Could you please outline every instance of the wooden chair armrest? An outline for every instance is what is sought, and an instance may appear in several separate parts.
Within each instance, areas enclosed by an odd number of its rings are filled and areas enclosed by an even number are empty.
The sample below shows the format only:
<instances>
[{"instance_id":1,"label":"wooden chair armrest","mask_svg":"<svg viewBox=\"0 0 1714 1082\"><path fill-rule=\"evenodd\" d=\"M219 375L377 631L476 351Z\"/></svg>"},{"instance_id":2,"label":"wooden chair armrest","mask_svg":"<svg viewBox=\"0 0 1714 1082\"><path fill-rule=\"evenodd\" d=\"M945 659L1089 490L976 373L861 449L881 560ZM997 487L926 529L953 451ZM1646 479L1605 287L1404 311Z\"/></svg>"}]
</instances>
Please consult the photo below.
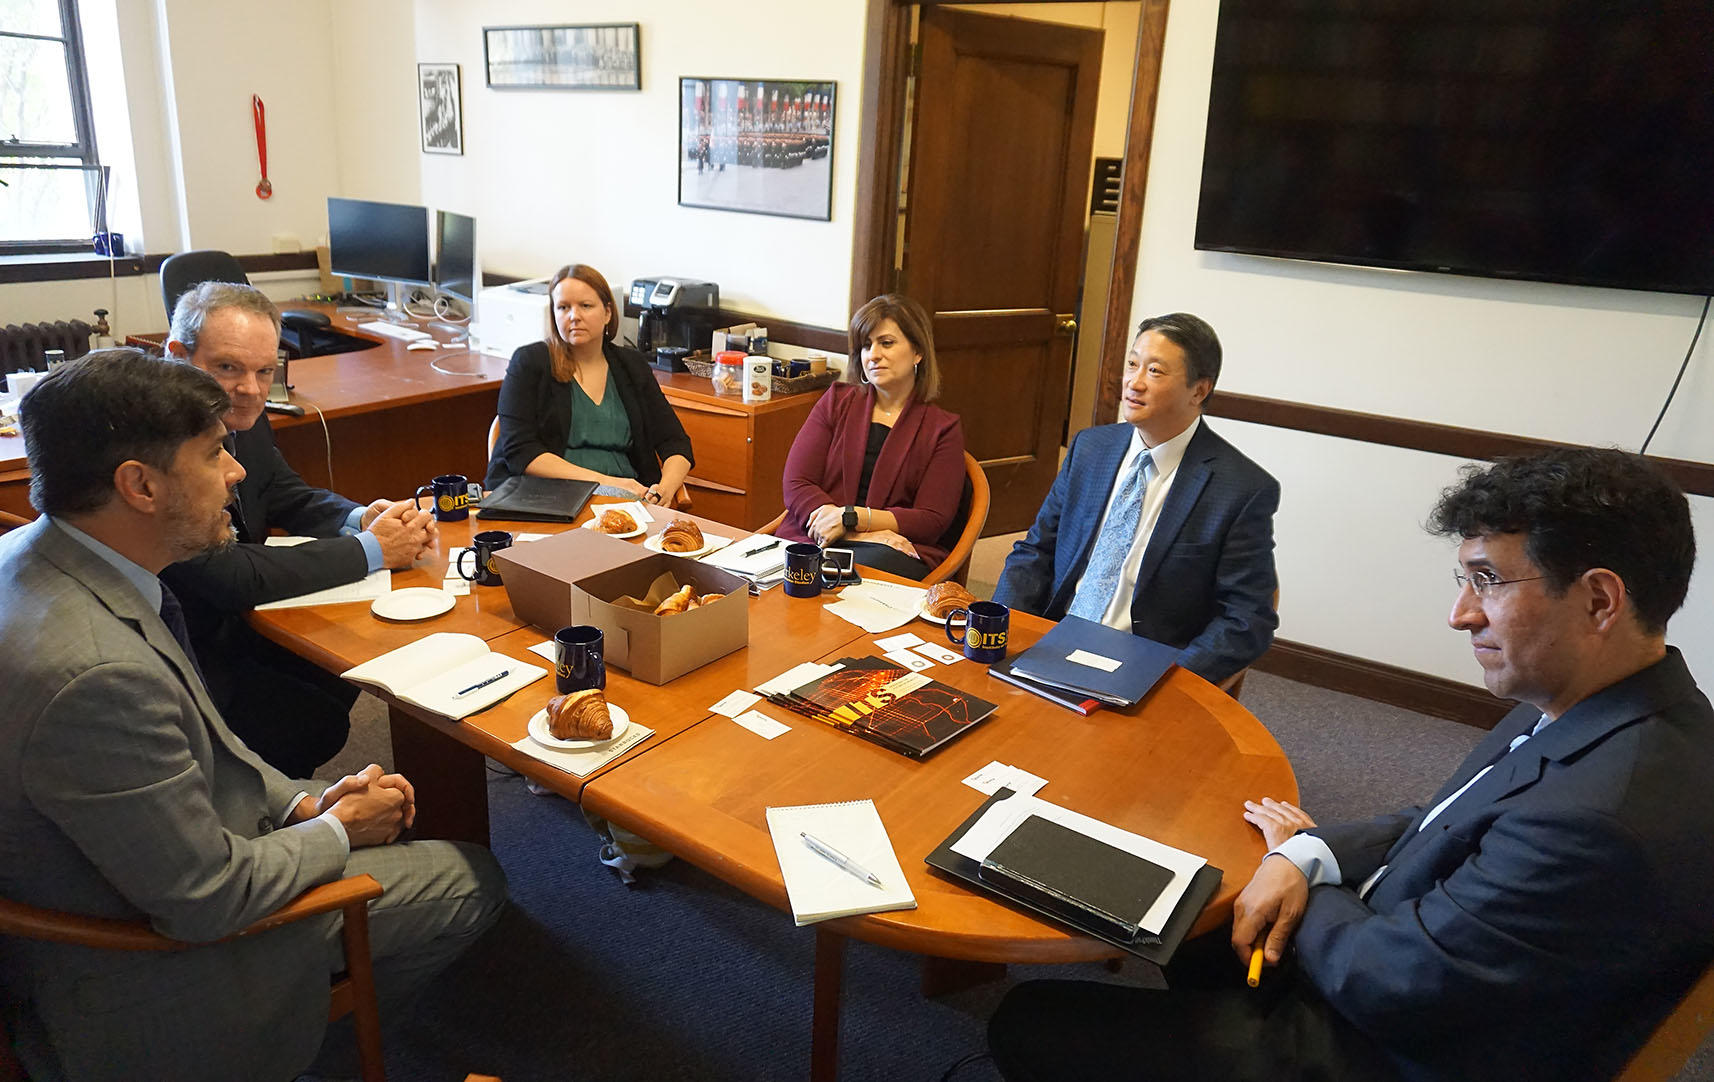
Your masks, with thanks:
<instances>
[{"instance_id":1,"label":"wooden chair armrest","mask_svg":"<svg viewBox=\"0 0 1714 1082\"><path fill-rule=\"evenodd\" d=\"M68 914L0 898L0 933L24 938L122 951L179 951L202 945L163 936L142 922ZM364 905L383 894L380 884L370 875L360 875L315 887L236 934L240 936L261 932L295 921L356 905Z\"/></svg>"}]
</instances>

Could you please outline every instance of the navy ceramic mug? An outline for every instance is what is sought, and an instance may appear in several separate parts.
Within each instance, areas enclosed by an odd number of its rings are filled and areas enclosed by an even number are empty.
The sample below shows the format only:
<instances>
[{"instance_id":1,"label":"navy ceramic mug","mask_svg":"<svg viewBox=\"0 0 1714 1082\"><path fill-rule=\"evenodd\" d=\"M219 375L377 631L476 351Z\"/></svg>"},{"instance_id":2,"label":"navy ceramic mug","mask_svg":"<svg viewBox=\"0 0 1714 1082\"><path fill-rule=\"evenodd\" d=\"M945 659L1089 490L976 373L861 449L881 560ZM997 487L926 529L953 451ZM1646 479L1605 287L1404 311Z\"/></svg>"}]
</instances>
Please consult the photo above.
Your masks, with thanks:
<instances>
[{"instance_id":1,"label":"navy ceramic mug","mask_svg":"<svg viewBox=\"0 0 1714 1082\"><path fill-rule=\"evenodd\" d=\"M559 693L568 694L577 691L605 688L605 669L603 657L604 637L600 628L587 625L575 625L560 629L554 636L555 670L556 686Z\"/></svg>"},{"instance_id":2,"label":"navy ceramic mug","mask_svg":"<svg viewBox=\"0 0 1714 1082\"><path fill-rule=\"evenodd\" d=\"M455 564L455 570L460 577L485 586L499 586L504 584L494 555L499 551L509 547L514 543L513 534L507 531L481 531L472 538L472 547L461 551ZM465 572L465 556L473 556L473 572Z\"/></svg>"},{"instance_id":3,"label":"navy ceramic mug","mask_svg":"<svg viewBox=\"0 0 1714 1082\"><path fill-rule=\"evenodd\" d=\"M838 589L849 578L856 582L855 570L826 555L822 549L812 543L793 543L785 547L784 591L789 597L810 598L818 596L822 589Z\"/></svg>"},{"instance_id":4,"label":"navy ceramic mug","mask_svg":"<svg viewBox=\"0 0 1714 1082\"><path fill-rule=\"evenodd\" d=\"M482 491L481 484L471 483L462 475L442 475L434 477L430 484L419 486L412 502L421 511L420 499L426 494L432 495L434 516L441 522L462 521L468 518L470 504L480 502Z\"/></svg>"},{"instance_id":5,"label":"navy ceramic mug","mask_svg":"<svg viewBox=\"0 0 1714 1082\"><path fill-rule=\"evenodd\" d=\"M1003 660L1006 656L1009 634L1009 608L995 601L973 601L967 608L954 609L946 618L946 635L949 641L962 646L965 658L984 664L990 664ZM954 637L954 622L962 615L964 620L958 629L962 634Z\"/></svg>"}]
</instances>

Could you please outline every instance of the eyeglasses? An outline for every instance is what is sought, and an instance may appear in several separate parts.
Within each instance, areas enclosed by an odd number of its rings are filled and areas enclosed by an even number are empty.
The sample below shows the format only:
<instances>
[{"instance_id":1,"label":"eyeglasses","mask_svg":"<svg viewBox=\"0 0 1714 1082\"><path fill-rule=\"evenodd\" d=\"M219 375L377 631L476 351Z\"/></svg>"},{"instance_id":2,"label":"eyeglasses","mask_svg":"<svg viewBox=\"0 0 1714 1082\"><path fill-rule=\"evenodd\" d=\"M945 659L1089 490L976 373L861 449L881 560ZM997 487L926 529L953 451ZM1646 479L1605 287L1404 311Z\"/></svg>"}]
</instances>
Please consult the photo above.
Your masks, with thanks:
<instances>
[{"instance_id":1,"label":"eyeglasses","mask_svg":"<svg viewBox=\"0 0 1714 1082\"><path fill-rule=\"evenodd\" d=\"M1522 582L1535 581L1547 576L1534 576L1509 579L1501 579L1494 572L1482 569L1466 573L1461 568L1454 568L1452 572L1455 582L1461 591L1467 583L1478 598L1486 598L1491 590L1496 587Z\"/></svg>"}]
</instances>

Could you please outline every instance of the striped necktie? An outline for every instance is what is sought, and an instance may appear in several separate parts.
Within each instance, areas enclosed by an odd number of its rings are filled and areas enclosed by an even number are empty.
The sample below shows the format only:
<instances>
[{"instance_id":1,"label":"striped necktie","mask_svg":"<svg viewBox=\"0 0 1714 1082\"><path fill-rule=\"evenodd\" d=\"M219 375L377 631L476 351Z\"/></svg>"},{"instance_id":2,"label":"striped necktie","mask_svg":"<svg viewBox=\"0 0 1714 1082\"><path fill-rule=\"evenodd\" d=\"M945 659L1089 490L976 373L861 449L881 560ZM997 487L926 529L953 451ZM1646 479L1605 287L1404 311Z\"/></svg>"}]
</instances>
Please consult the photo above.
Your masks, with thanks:
<instances>
[{"instance_id":1,"label":"striped necktie","mask_svg":"<svg viewBox=\"0 0 1714 1082\"><path fill-rule=\"evenodd\" d=\"M1096 622L1101 622L1117 589L1123 564L1135 539L1140 520L1143 493L1155 472L1151 454L1145 450L1137 459L1122 483L1118 494L1101 528L1079 586L1067 613Z\"/></svg>"}]
</instances>

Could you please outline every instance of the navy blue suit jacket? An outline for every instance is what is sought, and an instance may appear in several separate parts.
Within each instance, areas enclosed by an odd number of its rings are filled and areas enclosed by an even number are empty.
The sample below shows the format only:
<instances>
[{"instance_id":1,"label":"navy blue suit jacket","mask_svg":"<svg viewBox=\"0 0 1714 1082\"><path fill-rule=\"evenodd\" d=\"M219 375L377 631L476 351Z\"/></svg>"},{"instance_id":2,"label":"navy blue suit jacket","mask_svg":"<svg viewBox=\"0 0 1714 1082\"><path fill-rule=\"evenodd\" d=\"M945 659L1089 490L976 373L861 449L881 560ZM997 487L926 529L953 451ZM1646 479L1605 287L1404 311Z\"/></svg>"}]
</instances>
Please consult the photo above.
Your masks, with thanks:
<instances>
[{"instance_id":1,"label":"navy blue suit jacket","mask_svg":"<svg viewBox=\"0 0 1714 1082\"><path fill-rule=\"evenodd\" d=\"M1269 647L1279 621L1273 605L1277 582L1274 563L1272 520L1280 499L1278 482L1213 432L1204 420L1189 442L1143 557L1132 603L1134 633L1182 649L1178 664L1216 683L1249 665ZM1032 527L1007 558L993 600L1056 621L1064 616L1085 568L1134 428L1121 423L1086 429L1076 437Z\"/></svg>"},{"instance_id":2,"label":"navy blue suit jacket","mask_svg":"<svg viewBox=\"0 0 1714 1082\"><path fill-rule=\"evenodd\" d=\"M1310 1010L1283 1015L1322 1018L1337 1031L1351 1025L1390 1054L1405 1077L1473 1079L1611 1079L1714 956L1714 786L1714 711L1674 649L1665 659L1580 702L1504 758L1424 830L1414 829L1426 811L1462 786L1541 716L1533 706L1521 706L1505 718L1426 804L1364 822L1313 830L1334 850L1345 885L1315 887L1295 938L1298 994ZM1361 1039L1354 1034L1313 1036L1313 1027L1277 1039L1302 1040L1312 1059ZM1385 863L1389 867L1365 903L1352 889Z\"/></svg>"}]
</instances>

